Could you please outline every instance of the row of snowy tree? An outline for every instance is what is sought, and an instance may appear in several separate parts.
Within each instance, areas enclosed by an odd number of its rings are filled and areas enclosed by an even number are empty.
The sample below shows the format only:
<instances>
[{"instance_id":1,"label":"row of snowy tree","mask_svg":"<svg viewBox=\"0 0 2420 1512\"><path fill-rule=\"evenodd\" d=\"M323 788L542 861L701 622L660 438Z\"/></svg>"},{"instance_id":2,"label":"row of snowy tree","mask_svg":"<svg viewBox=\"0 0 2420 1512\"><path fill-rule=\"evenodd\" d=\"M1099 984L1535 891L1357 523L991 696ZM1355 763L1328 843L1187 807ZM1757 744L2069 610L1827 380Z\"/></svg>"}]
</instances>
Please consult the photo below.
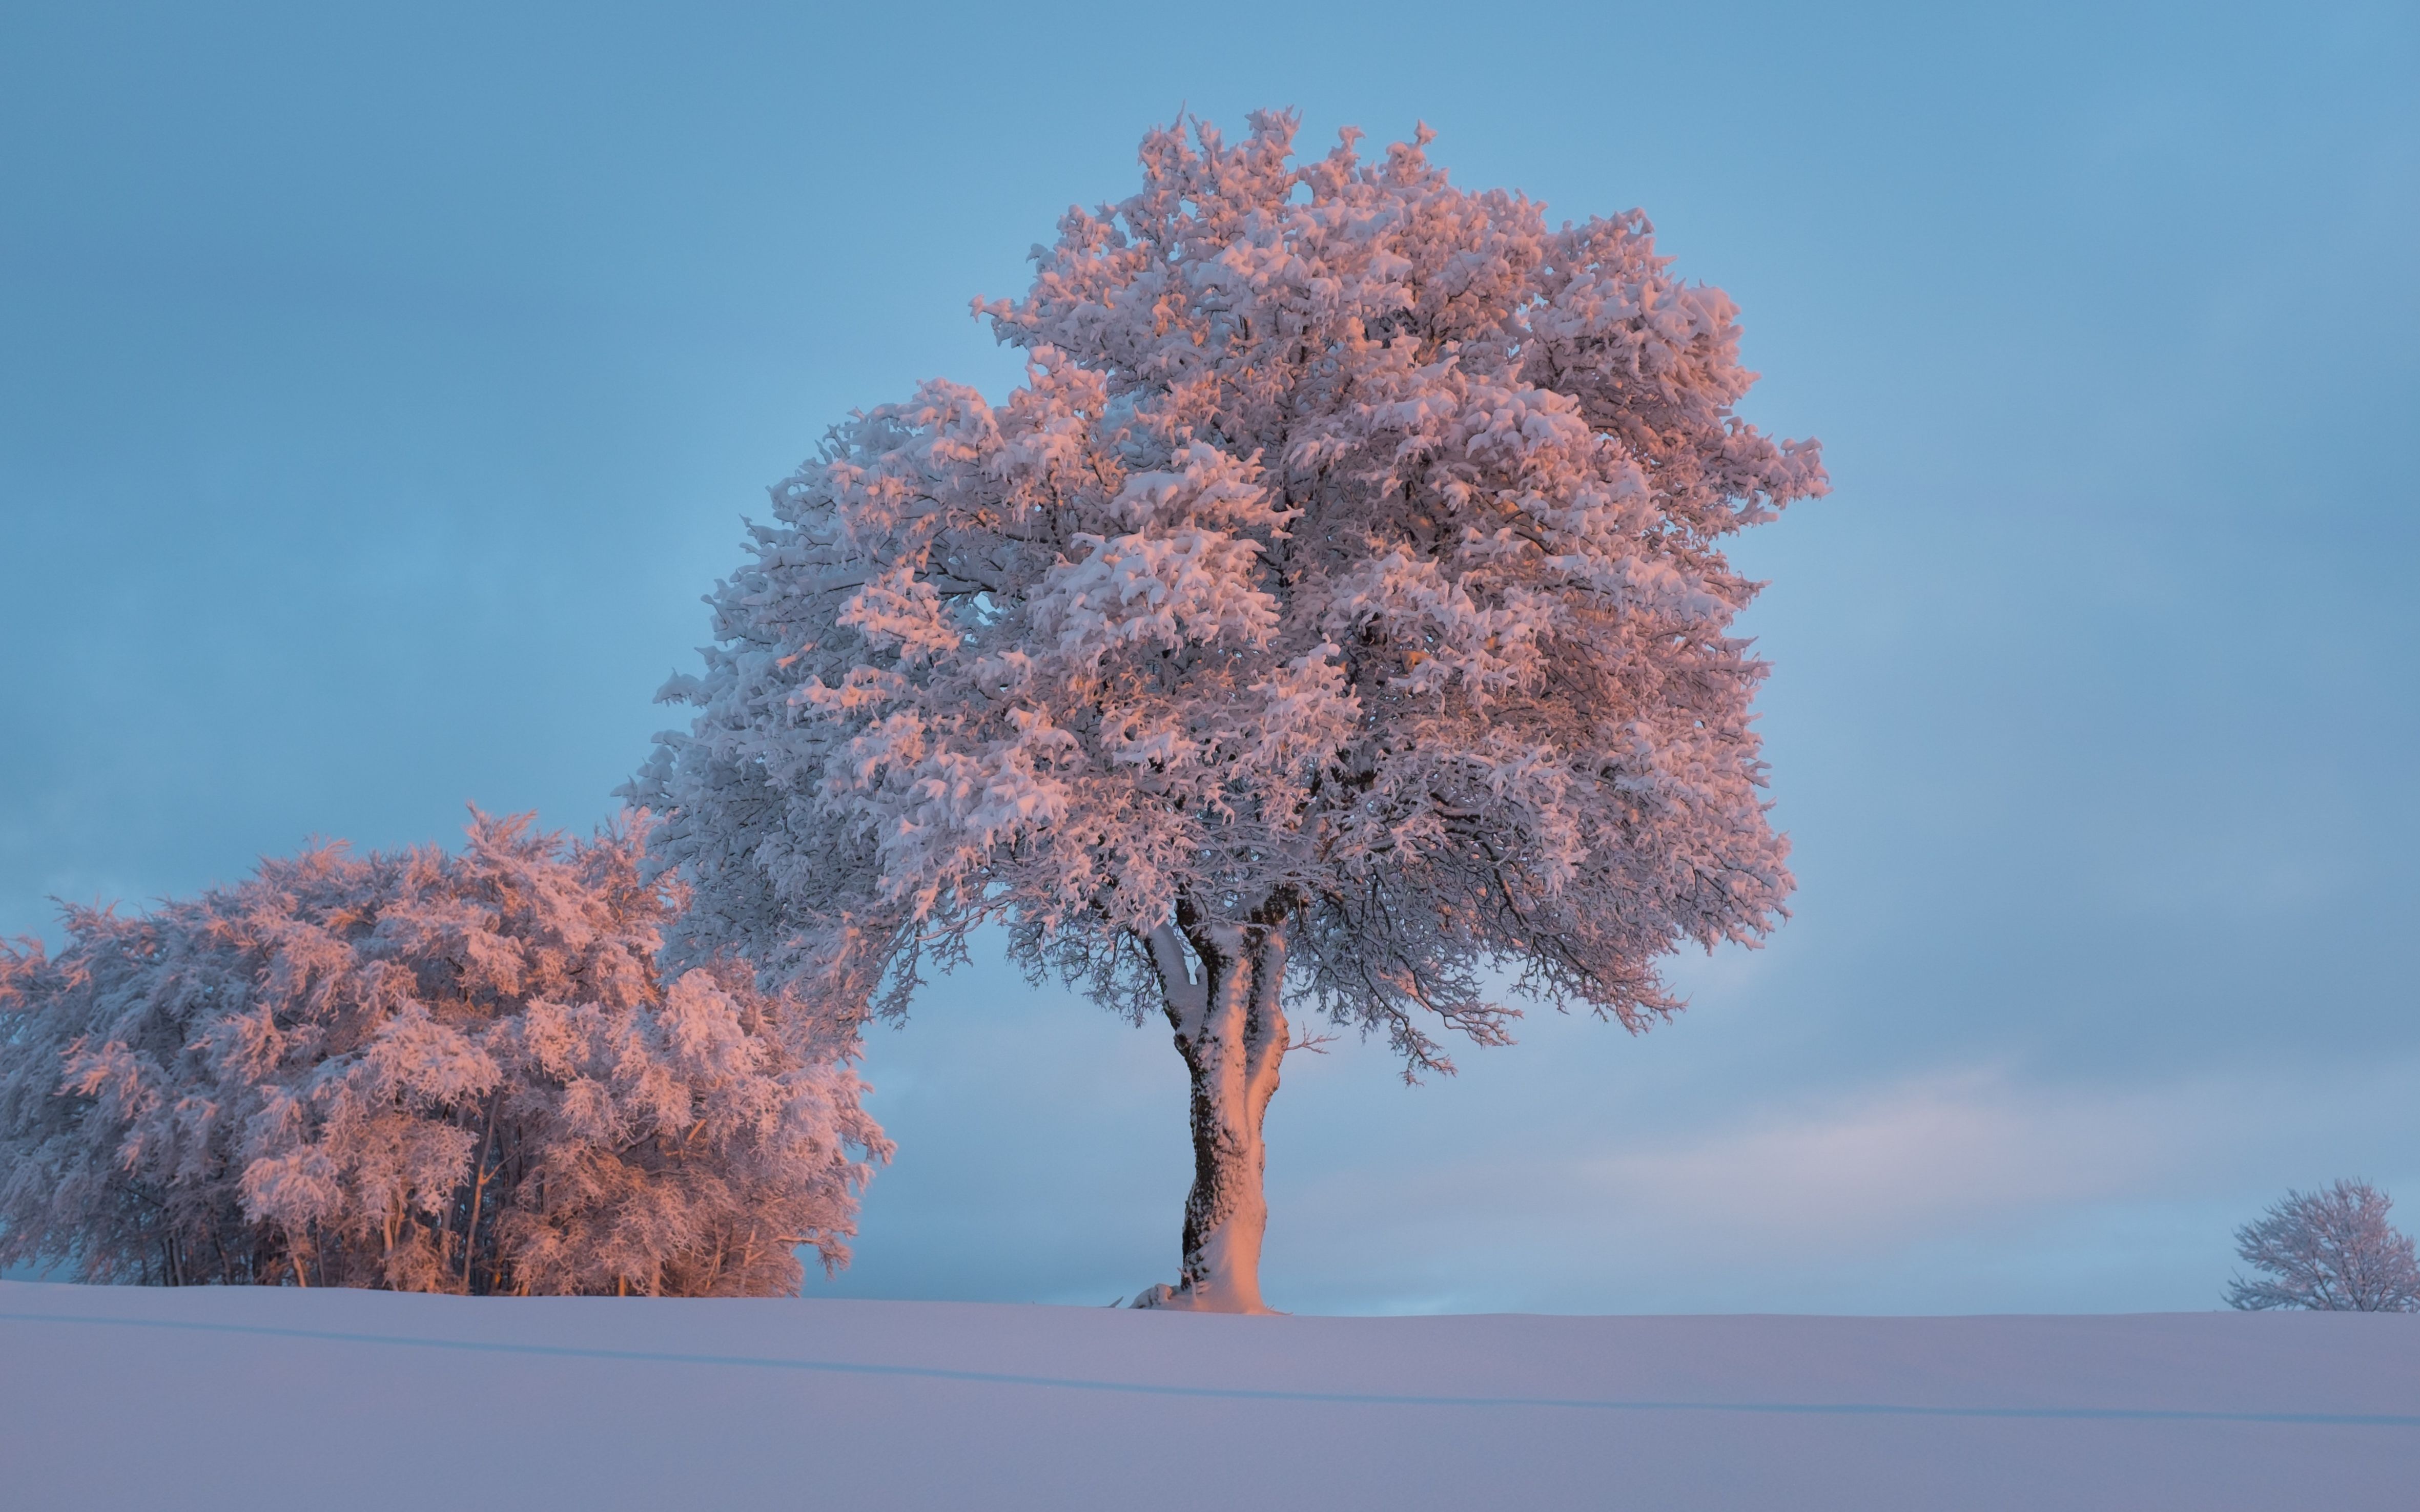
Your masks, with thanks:
<instances>
[{"instance_id":1,"label":"row of snowy tree","mask_svg":"<svg viewBox=\"0 0 2420 1512\"><path fill-rule=\"evenodd\" d=\"M1553 225L1524 195L1455 186L1416 141L1296 161L1292 115L1261 114L1237 144L1200 123L1147 136L1139 193L1064 219L1024 297L977 304L1030 367L1002 403L942 380L834 426L818 456L779 486L737 570L713 593L714 645L664 695L693 709L627 790L643 818L576 844L481 817L464 851L355 856L334 846L264 865L250 881L133 918L73 909L57 956L26 943L0 962L0 1257L71 1263L91 1279L360 1285L478 1291L756 1292L795 1287L801 1245L839 1264L869 1165L889 1153L852 1069L858 1033L985 939L1139 1023L1164 1020L1188 1073L1195 1166L1173 1281L1144 1293L1153 1305L1260 1311L1264 1119L1298 1015L1384 1037L1413 1074L1451 1072L1450 1040L1503 1044L1524 1004L1580 1010L1641 1031L1680 1009L1657 966L1676 948L1757 944L1785 915L1788 841L1771 827L1751 702L1765 670L1732 624L1759 589L1726 559L1726 539L1828 486L1815 442L1767 439L1733 410L1750 387L1732 301L1673 275L1639 212Z\"/></svg>"},{"instance_id":2,"label":"row of snowy tree","mask_svg":"<svg viewBox=\"0 0 2420 1512\"><path fill-rule=\"evenodd\" d=\"M883 1148L846 1067L854 1034L984 939L1140 1023L1163 1019L1188 1073L1195 1166L1173 1282L1146 1293L1157 1305L1260 1311L1264 1115L1300 1015L1383 1036L1415 1074L1450 1072L1450 1040L1502 1044L1524 1002L1589 1011L1638 1031L1680 1009L1656 966L1676 947L1756 943L1779 921L1792 885L1750 710L1764 667L1731 625L1758 590L1726 560L1725 539L1827 487L1815 442L1769 440L1733 411L1750 386L1731 301L1674 275L1638 211L1555 225L1524 195L1456 186L1416 138L1364 159L1351 131L1326 155L1296 161L1292 115L1260 114L1238 143L1198 122L1146 137L1137 194L1064 219L1026 295L978 306L1031 365L1001 404L942 380L850 418L774 496L739 567L717 591L705 671L666 689L694 710L630 788L649 829L568 848L483 821L465 856L311 855L137 920L78 912L56 961L28 948L8 964L5 1238L10 1254L72 1255L87 1274L518 1289L741 1290L781 1283L792 1242L838 1257L855 1185Z\"/></svg>"}]
</instances>

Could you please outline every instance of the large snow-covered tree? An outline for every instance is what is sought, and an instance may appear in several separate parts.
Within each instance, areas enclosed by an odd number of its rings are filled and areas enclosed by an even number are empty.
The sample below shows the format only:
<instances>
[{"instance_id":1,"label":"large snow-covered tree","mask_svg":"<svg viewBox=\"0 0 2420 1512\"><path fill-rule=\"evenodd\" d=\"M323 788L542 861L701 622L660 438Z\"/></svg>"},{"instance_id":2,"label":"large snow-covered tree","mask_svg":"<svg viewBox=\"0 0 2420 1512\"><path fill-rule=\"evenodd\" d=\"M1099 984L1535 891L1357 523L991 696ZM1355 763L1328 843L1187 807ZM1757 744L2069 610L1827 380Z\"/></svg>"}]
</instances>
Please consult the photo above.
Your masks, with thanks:
<instances>
[{"instance_id":1,"label":"large snow-covered tree","mask_svg":"<svg viewBox=\"0 0 2420 1512\"><path fill-rule=\"evenodd\" d=\"M33 942L0 950L0 1261L50 1260L94 1281L298 1284L515 1293L765 1294L797 1290L801 1243L842 1264L868 1161L889 1152L850 1065L857 1026L786 993L760 991L752 969L715 958L665 977L656 958L678 884L646 876L638 827L627 824L579 844L480 815L459 855L426 848L360 858L334 845L263 863L250 880L132 917L75 907L56 958Z\"/></svg>"},{"instance_id":2,"label":"large snow-covered tree","mask_svg":"<svg viewBox=\"0 0 2420 1512\"><path fill-rule=\"evenodd\" d=\"M1288 1008L1385 1035L1414 1073L1450 1069L1441 1034L1501 1043L1517 997L1587 1008L1636 1030L1676 1009L1655 962L1681 943L1754 942L1772 927L1792 883L1767 813L1749 702L1764 669L1730 625L1756 590L1725 561L1723 537L1826 486L1814 442L1769 440L1732 412L1748 387L1731 301L1673 276L1638 212L1553 227L1525 196L1456 188L1415 141L1364 162L1351 133L1322 159L1293 159L1294 116L1262 113L1239 144L1197 124L1145 138L1142 191L1112 208L1067 213L1027 296L976 305L1030 365L1003 404L942 380L834 427L817 458L779 486L741 568L713 594L716 645L664 695L698 707L690 732L666 735L633 791L661 816L658 846L694 884L691 948L738 948L808 991L892 1012L993 924L1030 970L1057 972L1137 1019L1164 1013L1190 1075L1195 1166L1177 1282L1148 1295L1162 1305L1261 1311L1263 1119L1289 1042Z\"/></svg>"}]
</instances>

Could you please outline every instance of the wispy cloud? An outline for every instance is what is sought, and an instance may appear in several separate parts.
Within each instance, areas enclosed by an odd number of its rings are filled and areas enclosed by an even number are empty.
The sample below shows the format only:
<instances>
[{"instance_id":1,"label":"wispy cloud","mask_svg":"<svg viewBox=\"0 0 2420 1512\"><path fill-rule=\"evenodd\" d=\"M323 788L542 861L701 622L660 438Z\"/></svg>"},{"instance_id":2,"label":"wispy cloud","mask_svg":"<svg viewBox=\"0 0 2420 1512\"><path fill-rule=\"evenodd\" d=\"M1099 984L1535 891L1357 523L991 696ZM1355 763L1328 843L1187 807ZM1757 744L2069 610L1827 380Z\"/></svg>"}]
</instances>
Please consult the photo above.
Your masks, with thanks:
<instances>
[{"instance_id":1,"label":"wispy cloud","mask_svg":"<svg viewBox=\"0 0 2420 1512\"><path fill-rule=\"evenodd\" d=\"M2211 1076L2146 1087L2041 1084L2003 1067L1964 1067L1908 1077L1678 1132L1486 1119L1461 1159L1429 1169L1329 1171L1283 1208L1272 1242L1320 1273L1366 1276L1390 1307L1746 1308L2001 1310L2200 1306L2225 1278L2229 1227L2286 1187L2352 1173L2361 1151L2420 1149L2420 1117L2395 1094L2420 1068L2395 1062L2360 1078ZM2128 1211L2160 1213L2149 1227L2123 1220ZM1490 1283L1509 1283L1514 1297L1488 1296Z\"/></svg>"}]
</instances>

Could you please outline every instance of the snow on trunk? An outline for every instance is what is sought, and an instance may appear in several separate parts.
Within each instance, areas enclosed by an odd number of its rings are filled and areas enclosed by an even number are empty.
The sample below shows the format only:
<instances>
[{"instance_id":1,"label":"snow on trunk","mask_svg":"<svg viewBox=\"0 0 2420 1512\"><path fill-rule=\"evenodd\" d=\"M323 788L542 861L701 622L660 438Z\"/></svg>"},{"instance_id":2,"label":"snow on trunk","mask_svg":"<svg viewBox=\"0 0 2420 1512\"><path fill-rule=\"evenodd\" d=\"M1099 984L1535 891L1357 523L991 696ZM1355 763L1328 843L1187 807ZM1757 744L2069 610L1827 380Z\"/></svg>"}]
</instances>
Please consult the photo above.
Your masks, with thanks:
<instances>
[{"instance_id":1,"label":"snow on trunk","mask_svg":"<svg viewBox=\"0 0 2420 1512\"><path fill-rule=\"evenodd\" d=\"M1176 931L1163 928L1150 939L1177 1049L1188 1067L1195 1175L1186 1209L1180 1277L1175 1287L1156 1286L1139 1296L1134 1305L1202 1311L1265 1314L1257 1273L1265 1227L1264 1118L1278 1083L1288 1034L1280 1000L1286 938L1281 924L1203 925L1186 932L1200 971L1188 974Z\"/></svg>"}]
</instances>

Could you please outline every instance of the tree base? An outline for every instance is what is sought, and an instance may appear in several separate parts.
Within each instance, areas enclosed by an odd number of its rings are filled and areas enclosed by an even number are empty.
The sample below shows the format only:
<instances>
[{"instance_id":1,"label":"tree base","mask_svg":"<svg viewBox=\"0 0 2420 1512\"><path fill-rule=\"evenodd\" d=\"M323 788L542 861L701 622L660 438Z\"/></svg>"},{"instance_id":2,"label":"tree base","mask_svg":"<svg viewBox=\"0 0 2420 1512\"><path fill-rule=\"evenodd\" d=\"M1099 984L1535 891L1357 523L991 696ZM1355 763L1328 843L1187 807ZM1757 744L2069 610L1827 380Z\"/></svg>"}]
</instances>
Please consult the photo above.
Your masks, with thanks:
<instances>
[{"instance_id":1,"label":"tree base","mask_svg":"<svg viewBox=\"0 0 2420 1512\"><path fill-rule=\"evenodd\" d=\"M1242 1304L1232 1297L1214 1290L1196 1290L1161 1284L1144 1289L1125 1305L1130 1308L1258 1316L1290 1316L1257 1303Z\"/></svg>"}]
</instances>

